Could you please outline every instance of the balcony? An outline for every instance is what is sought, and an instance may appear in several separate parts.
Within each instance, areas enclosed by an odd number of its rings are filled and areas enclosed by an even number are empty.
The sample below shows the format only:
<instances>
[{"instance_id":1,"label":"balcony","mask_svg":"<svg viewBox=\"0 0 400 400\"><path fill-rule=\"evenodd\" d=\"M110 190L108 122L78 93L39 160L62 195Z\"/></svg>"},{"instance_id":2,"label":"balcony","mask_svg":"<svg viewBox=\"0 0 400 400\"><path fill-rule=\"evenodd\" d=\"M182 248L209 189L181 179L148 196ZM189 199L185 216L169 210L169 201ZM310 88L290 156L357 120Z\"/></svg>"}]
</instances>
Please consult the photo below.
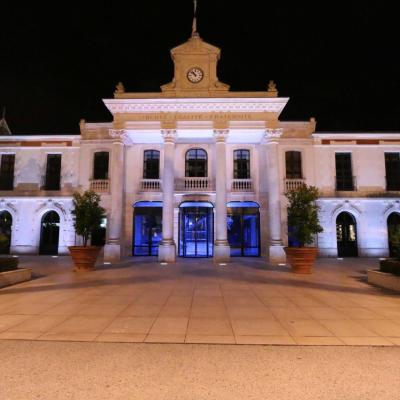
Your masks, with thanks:
<instances>
[{"instance_id":1,"label":"balcony","mask_svg":"<svg viewBox=\"0 0 400 400\"><path fill-rule=\"evenodd\" d=\"M176 179L175 182L175 190L182 192L206 192L215 191L214 184L213 180L209 178L205 177L184 177L186 178Z\"/></svg>"},{"instance_id":2,"label":"balcony","mask_svg":"<svg viewBox=\"0 0 400 400\"><path fill-rule=\"evenodd\" d=\"M285 179L284 182L285 192L287 192L291 190L296 190L300 188L301 186L305 184L305 179Z\"/></svg>"},{"instance_id":3,"label":"balcony","mask_svg":"<svg viewBox=\"0 0 400 400\"><path fill-rule=\"evenodd\" d=\"M233 179L232 182L231 187L231 191L234 192L252 192L253 190L253 188L252 179Z\"/></svg>"},{"instance_id":4,"label":"balcony","mask_svg":"<svg viewBox=\"0 0 400 400\"><path fill-rule=\"evenodd\" d=\"M140 188L142 192L160 192L161 190L161 180L159 179L143 179L140 184Z\"/></svg>"},{"instance_id":5,"label":"balcony","mask_svg":"<svg viewBox=\"0 0 400 400\"><path fill-rule=\"evenodd\" d=\"M109 180L107 179L96 179L94 180L90 180L90 190L94 191L98 193L108 193L109 191Z\"/></svg>"},{"instance_id":6,"label":"balcony","mask_svg":"<svg viewBox=\"0 0 400 400\"><path fill-rule=\"evenodd\" d=\"M335 190L338 191L355 191L357 190L356 185L356 177L354 176L347 176L337 177L336 175L335 179L336 185Z\"/></svg>"}]
</instances>

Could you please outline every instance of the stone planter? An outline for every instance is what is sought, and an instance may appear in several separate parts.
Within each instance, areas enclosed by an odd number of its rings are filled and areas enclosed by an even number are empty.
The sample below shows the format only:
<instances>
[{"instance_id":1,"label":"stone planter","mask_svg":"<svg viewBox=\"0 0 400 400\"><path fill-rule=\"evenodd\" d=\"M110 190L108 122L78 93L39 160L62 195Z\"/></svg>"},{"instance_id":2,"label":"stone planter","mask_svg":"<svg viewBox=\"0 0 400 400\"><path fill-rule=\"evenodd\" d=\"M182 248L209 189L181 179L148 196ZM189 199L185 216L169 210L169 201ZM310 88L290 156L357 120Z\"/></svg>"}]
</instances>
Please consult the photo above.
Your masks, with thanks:
<instances>
[{"instance_id":1,"label":"stone planter","mask_svg":"<svg viewBox=\"0 0 400 400\"><path fill-rule=\"evenodd\" d=\"M0 288L11 285L23 282L28 281L31 279L31 269L23 268L19 269L13 270L12 271L0 272Z\"/></svg>"},{"instance_id":2,"label":"stone planter","mask_svg":"<svg viewBox=\"0 0 400 400\"><path fill-rule=\"evenodd\" d=\"M311 274L313 269L318 250L316 247L285 247L284 249L286 254L288 263L290 264L294 273L303 274Z\"/></svg>"},{"instance_id":3,"label":"stone planter","mask_svg":"<svg viewBox=\"0 0 400 400\"><path fill-rule=\"evenodd\" d=\"M376 270L367 270L368 283L384 288L400 292L400 277L390 273L383 272Z\"/></svg>"},{"instance_id":4,"label":"stone planter","mask_svg":"<svg viewBox=\"0 0 400 400\"><path fill-rule=\"evenodd\" d=\"M95 264L99 253L102 247L94 246L69 246L68 248L71 254L75 266L74 271L90 271L95 269Z\"/></svg>"}]
</instances>

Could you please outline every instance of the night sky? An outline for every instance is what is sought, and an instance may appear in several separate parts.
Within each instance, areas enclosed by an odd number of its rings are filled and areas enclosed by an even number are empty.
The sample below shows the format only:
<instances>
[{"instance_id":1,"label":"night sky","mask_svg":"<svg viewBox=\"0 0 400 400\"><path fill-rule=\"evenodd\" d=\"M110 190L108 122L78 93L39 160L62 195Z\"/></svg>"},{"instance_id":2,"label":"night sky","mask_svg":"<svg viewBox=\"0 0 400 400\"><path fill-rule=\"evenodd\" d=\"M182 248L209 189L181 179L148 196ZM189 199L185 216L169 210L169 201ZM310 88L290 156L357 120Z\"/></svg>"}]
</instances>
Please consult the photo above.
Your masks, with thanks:
<instances>
[{"instance_id":1,"label":"night sky","mask_svg":"<svg viewBox=\"0 0 400 400\"><path fill-rule=\"evenodd\" d=\"M280 96L290 97L289 104L281 115L281 120L305 120L316 117L318 131L400 131L400 42L398 13L383 0L370 5L365 2L319 2L319 6L300 2L290 6L281 2L199 0L198 29L203 39L223 49L218 74L221 81L230 84L233 91L265 90L270 79L276 80ZM70 2L53 2L49 7L35 1L23 6L19 1L8 1L1 5L0 44L0 106L7 106L7 121L14 134L54 134L79 133L78 124L81 118L95 122L111 121L111 116L100 99L112 98L115 84L122 80L127 91L159 91L159 86L172 80L173 66L168 50L187 40L191 31L193 4L191 0L169 1L142 1L120 2L77 6Z\"/></svg>"}]
</instances>

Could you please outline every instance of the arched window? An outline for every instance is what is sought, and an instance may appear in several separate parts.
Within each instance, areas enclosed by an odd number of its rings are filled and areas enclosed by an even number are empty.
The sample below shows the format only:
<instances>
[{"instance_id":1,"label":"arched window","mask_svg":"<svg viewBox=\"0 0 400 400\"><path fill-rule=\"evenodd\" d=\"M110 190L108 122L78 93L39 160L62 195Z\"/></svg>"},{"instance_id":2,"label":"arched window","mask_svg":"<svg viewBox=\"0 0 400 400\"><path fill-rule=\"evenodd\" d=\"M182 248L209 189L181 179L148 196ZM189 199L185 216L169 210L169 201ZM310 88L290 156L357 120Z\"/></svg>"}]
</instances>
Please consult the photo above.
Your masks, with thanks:
<instances>
[{"instance_id":1,"label":"arched window","mask_svg":"<svg viewBox=\"0 0 400 400\"><path fill-rule=\"evenodd\" d=\"M0 254L9 254L11 241L12 225L12 218L11 214L7 211L3 210L5 211L0 211L0 232L3 236L1 241L0 242Z\"/></svg>"},{"instance_id":2,"label":"arched window","mask_svg":"<svg viewBox=\"0 0 400 400\"><path fill-rule=\"evenodd\" d=\"M97 180L104 179L108 179L109 177L109 152L101 151L103 152L98 152L94 153L93 170L93 179Z\"/></svg>"},{"instance_id":3,"label":"arched window","mask_svg":"<svg viewBox=\"0 0 400 400\"><path fill-rule=\"evenodd\" d=\"M41 222L41 232L39 253L41 254L54 255L58 254L60 218L57 212L53 211L50 211L43 215Z\"/></svg>"},{"instance_id":4,"label":"arched window","mask_svg":"<svg viewBox=\"0 0 400 400\"><path fill-rule=\"evenodd\" d=\"M286 179L302 179L302 169L301 152L297 151L288 151L285 153L286 169Z\"/></svg>"},{"instance_id":5,"label":"arched window","mask_svg":"<svg viewBox=\"0 0 400 400\"><path fill-rule=\"evenodd\" d=\"M249 179L250 177L250 151L248 150L240 149L234 151L234 179Z\"/></svg>"},{"instance_id":6,"label":"arched window","mask_svg":"<svg viewBox=\"0 0 400 400\"><path fill-rule=\"evenodd\" d=\"M185 175L187 177L207 177L207 154L205 150L201 149L191 149L186 152Z\"/></svg>"},{"instance_id":7,"label":"arched window","mask_svg":"<svg viewBox=\"0 0 400 400\"><path fill-rule=\"evenodd\" d=\"M145 179L159 179L159 170L160 152L156 150L145 150L144 153L143 177Z\"/></svg>"}]
</instances>

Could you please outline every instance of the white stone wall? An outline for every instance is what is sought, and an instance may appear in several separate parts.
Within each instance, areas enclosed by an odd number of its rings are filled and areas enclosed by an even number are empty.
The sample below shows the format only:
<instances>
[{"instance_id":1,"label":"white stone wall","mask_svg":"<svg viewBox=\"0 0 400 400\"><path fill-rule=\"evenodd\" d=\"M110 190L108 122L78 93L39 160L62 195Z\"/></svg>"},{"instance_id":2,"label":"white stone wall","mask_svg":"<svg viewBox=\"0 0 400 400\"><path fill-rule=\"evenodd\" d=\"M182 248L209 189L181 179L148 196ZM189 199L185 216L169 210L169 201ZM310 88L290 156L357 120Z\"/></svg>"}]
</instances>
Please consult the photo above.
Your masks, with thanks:
<instances>
[{"instance_id":1,"label":"white stone wall","mask_svg":"<svg viewBox=\"0 0 400 400\"><path fill-rule=\"evenodd\" d=\"M348 212L353 216L356 222L358 255L368 257L384 257L389 255L388 242L387 217L393 212L400 212L400 202L398 198L373 199L359 198L349 198L345 199L331 198L317 200L320 207L320 219L324 232L318 235L318 245L320 255L337 257L336 226L336 218L342 212Z\"/></svg>"},{"instance_id":2,"label":"white stone wall","mask_svg":"<svg viewBox=\"0 0 400 400\"><path fill-rule=\"evenodd\" d=\"M50 211L56 211L60 218L59 243L58 254L68 254L67 246L75 245L75 234L73 226L73 221L71 213L72 201L72 197L54 198L32 198L10 197L0 199L0 211L8 211L12 217L12 230L10 254L38 254L39 250L41 230L41 222L44 215Z\"/></svg>"},{"instance_id":3,"label":"white stone wall","mask_svg":"<svg viewBox=\"0 0 400 400\"><path fill-rule=\"evenodd\" d=\"M336 233L336 217L342 211L349 211L356 218L359 256L388 256L387 217L393 211L399 212L399 199L385 197L385 152L400 152L400 143L372 145L356 144L354 139L344 143L322 144L320 139L299 136L279 138L278 153L279 188L281 195L281 226L283 242L287 244L287 216L284 180L285 176L285 151L300 151L302 155L302 172L307 184L318 186L323 195L319 201L321 221L324 232L318 236L318 245L322 256L337 256ZM261 251L264 255L269 241L268 210L267 153L266 146L262 144L262 131L254 130L253 135L236 130L226 145L227 201L256 201L260 206ZM15 186L33 187L41 184L45 171L47 154L62 153L61 188L88 189L93 175L93 158L96 151L110 151L110 165L112 161L113 138L94 137L82 140L71 147L52 146L10 148L2 146L0 153L16 153L15 176ZM75 239L70 212L72 202L70 194L52 198L39 196L29 196L3 193L0 197L0 210L8 210L13 217L13 228L11 252L17 254L37 254L39 246L41 217L48 211L54 210L61 216L59 254L67 253L67 246L74 243ZM123 221L122 226L124 255L130 255L132 250L133 206L137 201L162 201L162 192L140 192L140 185L143 178L143 155L145 150L160 150L160 178L163 171L163 143L153 137L148 143L125 143L125 170L120 172L124 177ZM189 140L179 139L175 146L175 178L185 178L185 153L192 148L202 148L208 153L208 177L216 181L216 159L215 144L212 136L194 141L193 137ZM254 192L231 192L233 173L233 152L237 149L250 149L251 176ZM356 176L358 192L335 193L335 152L348 152L352 154L353 175ZM198 199L215 203L215 194L175 195L174 238L178 242L178 208L181 201ZM104 193L102 197L102 204L110 214L112 200L110 194ZM146 134L142 132L140 141L145 141Z\"/></svg>"},{"instance_id":4,"label":"white stone wall","mask_svg":"<svg viewBox=\"0 0 400 400\"><path fill-rule=\"evenodd\" d=\"M73 147L49 147L32 147L10 148L11 149L2 148L1 153L15 154L15 160L14 187L21 187L29 189L34 189L42 185L46 172L47 154L61 154L61 187L75 187L78 185L79 173L79 163L80 149Z\"/></svg>"}]
</instances>

